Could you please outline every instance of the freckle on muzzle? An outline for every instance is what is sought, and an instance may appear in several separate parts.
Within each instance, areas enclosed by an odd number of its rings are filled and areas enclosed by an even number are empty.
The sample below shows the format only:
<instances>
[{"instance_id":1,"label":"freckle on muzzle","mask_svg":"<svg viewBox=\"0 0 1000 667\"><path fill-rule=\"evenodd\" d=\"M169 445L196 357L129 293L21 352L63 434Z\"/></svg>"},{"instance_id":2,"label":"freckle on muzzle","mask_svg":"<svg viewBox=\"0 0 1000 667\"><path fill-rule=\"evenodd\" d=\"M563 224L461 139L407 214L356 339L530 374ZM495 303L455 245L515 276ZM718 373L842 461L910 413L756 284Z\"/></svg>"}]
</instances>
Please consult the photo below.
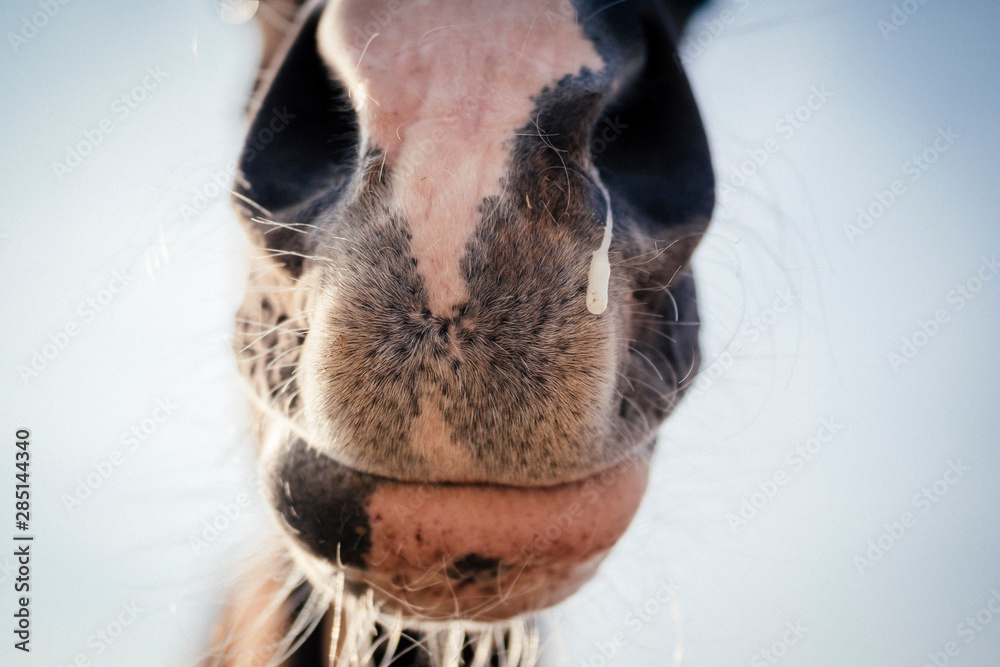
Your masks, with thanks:
<instances>
[{"instance_id":1,"label":"freckle on muzzle","mask_svg":"<svg viewBox=\"0 0 1000 667\"><path fill-rule=\"evenodd\" d=\"M599 563L625 531L640 502L648 477L647 462L626 461L585 479L555 486L521 487L481 484L407 483L354 471L296 440L277 459L272 475L272 504L297 541L313 556L333 564L342 563L349 583L371 586L389 609L398 609L405 615L428 620L465 619L483 621L500 620L555 604L569 596L593 575Z\"/></svg>"}]
</instances>

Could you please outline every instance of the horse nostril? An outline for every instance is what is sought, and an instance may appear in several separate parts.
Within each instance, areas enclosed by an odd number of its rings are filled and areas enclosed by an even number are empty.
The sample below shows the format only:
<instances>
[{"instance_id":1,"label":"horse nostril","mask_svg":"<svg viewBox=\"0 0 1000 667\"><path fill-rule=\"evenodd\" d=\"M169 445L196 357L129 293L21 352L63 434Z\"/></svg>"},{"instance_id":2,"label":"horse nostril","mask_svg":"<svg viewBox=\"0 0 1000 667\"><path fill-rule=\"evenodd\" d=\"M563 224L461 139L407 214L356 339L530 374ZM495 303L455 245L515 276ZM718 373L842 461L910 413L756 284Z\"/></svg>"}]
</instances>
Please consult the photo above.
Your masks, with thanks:
<instances>
[{"instance_id":1,"label":"horse nostril","mask_svg":"<svg viewBox=\"0 0 1000 667\"><path fill-rule=\"evenodd\" d=\"M407 483L354 471L296 441L286 450L275 472L272 494L275 509L312 556L344 565L351 580L371 586L389 607L427 619L499 620L560 602L590 578L599 562L627 528L645 489L649 469L645 462L625 462L584 479L554 486L518 487L483 484Z\"/></svg>"}]
</instances>

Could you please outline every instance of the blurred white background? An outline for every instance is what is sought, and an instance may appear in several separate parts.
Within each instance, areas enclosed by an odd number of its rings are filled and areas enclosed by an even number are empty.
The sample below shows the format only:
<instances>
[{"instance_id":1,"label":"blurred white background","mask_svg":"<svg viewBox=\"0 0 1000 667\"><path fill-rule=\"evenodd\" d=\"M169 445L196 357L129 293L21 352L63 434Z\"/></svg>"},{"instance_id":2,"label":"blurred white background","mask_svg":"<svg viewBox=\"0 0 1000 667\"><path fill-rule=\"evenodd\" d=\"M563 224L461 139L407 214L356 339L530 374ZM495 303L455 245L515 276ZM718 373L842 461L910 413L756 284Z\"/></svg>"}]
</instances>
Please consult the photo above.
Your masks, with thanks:
<instances>
[{"instance_id":1,"label":"blurred white background","mask_svg":"<svg viewBox=\"0 0 1000 667\"><path fill-rule=\"evenodd\" d=\"M703 317L704 375L663 432L650 491L633 526L593 582L548 615L547 664L576 667L633 666L1000 665L1000 354L1000 190L998 186L1000 6L989 1L721 0L698 14L682 50L711 138L721 192L716 220L696 257ZM252 484L247 412L227 340L243 287L245 246L224 192L242 136L243 108L254 74L259 41L253 25L208 0L164 4L9 0L0 7L2 94L0 259L3 359L0 390L0 510L9 522L0 543L13 545L14 431L31 429L32 653L13 650L14 547L0 546L1 665L195 665L231 576L265 521Z\"/></svg>"}]
</instances>

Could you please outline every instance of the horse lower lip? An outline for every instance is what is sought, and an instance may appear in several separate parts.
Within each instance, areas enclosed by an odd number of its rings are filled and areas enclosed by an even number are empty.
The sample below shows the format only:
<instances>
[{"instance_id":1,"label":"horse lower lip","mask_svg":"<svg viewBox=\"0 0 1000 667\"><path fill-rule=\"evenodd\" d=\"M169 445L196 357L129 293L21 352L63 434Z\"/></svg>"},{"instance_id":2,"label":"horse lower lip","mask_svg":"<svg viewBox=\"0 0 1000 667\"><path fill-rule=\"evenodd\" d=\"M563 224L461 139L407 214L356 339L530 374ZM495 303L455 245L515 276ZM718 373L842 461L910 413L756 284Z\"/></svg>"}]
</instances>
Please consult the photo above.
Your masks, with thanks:
<instances>
[{"instance_id":1,"label":"horse lower lip","mask_svg":"<svg viewBox=\"0 0 1000 667\"><path fill-rule=\"evenodd\" d=\"M477 485L438 485L386 484L375 491L367 508L371 530L371 549L362 579L407 609L427 618L473 618L479 620L498 620L555 604L574 592L592 576L601 560L625 531L640 503L648 478L648 465L629 462L614 467L580 481L557 486L532 488Z\"/></svg>"},{"instance_id":2,"label":"horse lower lip","mask_svg":"<svg viewBox=\"0 0 1000 667\"><path fill-rule=\"evenodd\" d=\"M545 487L519 487L467 484L436 485L389 482L380 484L372 495L366 509L371 527L372 550L368 560L370 567L375 567L404 555L410 562L430 564L442 554L459 558L471 553L509 563L533 559L587 559L610 548L626 529L641 499L648 476L648 466L630 462L613 467L580 481Z\"/></svg>"},{"instance_id":3,"label":"horse lower lip","mask_svg":"<svg viewBox=\"0 0 1000 667\"><path fill-rule=\"evenodd\" d=\"M649 476L647 463L628 461L578 481L545 487L520 487L480 484L410 483L365 474L342 465L297 441L287 450L277 470L271 496L276 508L301 543L326 561L343 563L350 580L372 586L388 606L425 619L463 618L481 620L497 620L554 604L571 594L593 575L599 562L626 530L641 500Z\"/></svg>"}]
</instances>

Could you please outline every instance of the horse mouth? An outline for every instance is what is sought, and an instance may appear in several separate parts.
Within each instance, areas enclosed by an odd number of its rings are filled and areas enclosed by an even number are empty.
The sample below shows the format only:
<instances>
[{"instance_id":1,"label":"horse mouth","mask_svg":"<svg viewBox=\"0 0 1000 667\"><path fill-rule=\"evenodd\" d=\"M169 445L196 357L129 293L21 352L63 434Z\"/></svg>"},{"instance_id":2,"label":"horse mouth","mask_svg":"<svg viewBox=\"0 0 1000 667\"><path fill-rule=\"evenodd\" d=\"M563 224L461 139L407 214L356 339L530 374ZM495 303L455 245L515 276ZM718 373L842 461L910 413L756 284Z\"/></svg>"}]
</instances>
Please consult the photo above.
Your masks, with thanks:
<instances>
[{"instance_id":1,"label":"horse mouth","mask_svg":"<svg viewBox=\"0 0 1000 667\"><path fill-rule=\"evenodd\" d=\"M294 551L314 579L331 581L342 575L350 588L372 588L384 608L414 619L434 621L454 620L499 621L556 604L569 596L592 577L601 561L626 530L639 505L648 479L648 462L628 460L580 480L549 486L523 487L486 484L402 482L355 471L297 441L280 458L272 478L271 503L295 543Z\"/></svg>"}]
</instances>

